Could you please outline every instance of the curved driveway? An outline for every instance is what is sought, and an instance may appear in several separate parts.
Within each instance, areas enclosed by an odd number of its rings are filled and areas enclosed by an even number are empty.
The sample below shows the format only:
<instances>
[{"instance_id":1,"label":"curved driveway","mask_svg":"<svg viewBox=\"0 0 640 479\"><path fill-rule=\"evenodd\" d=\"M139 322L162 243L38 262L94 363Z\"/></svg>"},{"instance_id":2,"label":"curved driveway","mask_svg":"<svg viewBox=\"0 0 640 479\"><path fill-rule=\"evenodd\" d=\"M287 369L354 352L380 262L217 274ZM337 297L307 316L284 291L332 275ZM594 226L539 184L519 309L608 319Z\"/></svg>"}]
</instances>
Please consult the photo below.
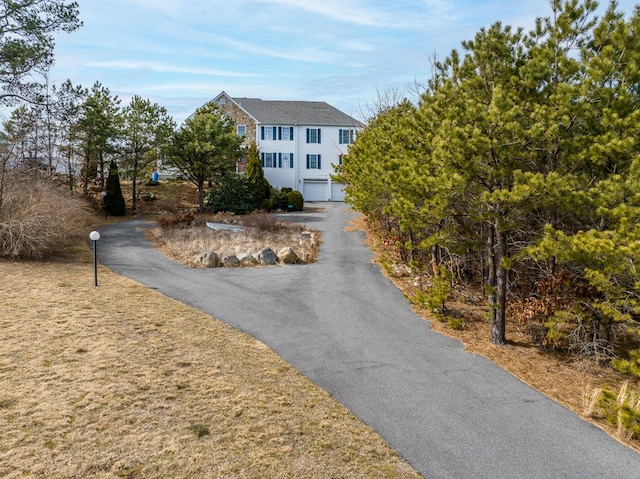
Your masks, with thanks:
<instances>
[{"instance_id":1,"label":"curved driveway","mask_svg":"<svg viewBox=\"0 0 640 479\"><path fill-rule=\"evenodd\" d=\"M99 261L110 269L213 316L261 340L302 373L331 394L379 434L427 479L442 478L625 478L640 478L640 455L616 441L569 410L553 402L482 357L464 352L459 342L430 331L429 324L415 315L399 290L373 264L362 233L343 231L349 219L355 217L343 203L326 203L325 211L300 214L300 220L322 232L323 241L318 262L308 265L236 269L190 269L164 257L144 240L141 229L148 224L141 219L104 227L98 249Z\"/></svg>"}]
</instances>

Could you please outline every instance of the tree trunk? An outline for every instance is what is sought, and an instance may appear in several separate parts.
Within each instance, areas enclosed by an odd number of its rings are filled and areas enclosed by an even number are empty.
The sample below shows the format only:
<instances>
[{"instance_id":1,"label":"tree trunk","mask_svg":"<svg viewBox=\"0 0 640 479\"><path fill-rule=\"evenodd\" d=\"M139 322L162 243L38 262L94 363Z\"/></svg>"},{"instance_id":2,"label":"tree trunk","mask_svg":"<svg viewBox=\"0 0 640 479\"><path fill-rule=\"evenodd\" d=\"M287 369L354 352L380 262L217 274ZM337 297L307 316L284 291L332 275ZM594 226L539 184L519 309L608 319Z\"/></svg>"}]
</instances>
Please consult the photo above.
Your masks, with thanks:
<instances>
[{"instance_id":1,"label":"tree trunk","mask_svg":"<svg viewBox=\"0 0 640 479\"><path fill-rule=\"evenodd\" d=\"M491 325L491 343L501 345L506 343L506 299L508 279L508 272L503 265L503 260L507 254L506 241L505 234L497 230L495 234L497 240L496 245L495 265L496 273L495 315L493 323Z\"/></svg>"},{"instance_id":2,"label":"tree trunk","mask_svg":"<svg viewBox=\"0 0 640 479\"><path fill-rule=\"evenodd\" d=\"M496 247L495 243L496 242L494 225L490 225L487 230L487 242L486 246L487 250L487 265L485 290L486 292L489 309L489 320L492 327L496 320L496 272L495 253Z\"/></svg>"},{"instance_id":3,"label":"tree trunk","mask_svg":"<svg viewBox=\"0 0 640 479\"><path fill-rule=\"evenodd\" d=\"M135 213L137 206L137 180L138 166L138 162L136 158L134 161L132 171L132 213Z\"/></svg>"},{"instance_id":4,"label":"tree trunk","mask_svg":"<svg viewBox=\"0 0 640 479\"><path fill-rule=\"evenodd\" d=\"M504 234L499 231L497 219L488 229L487 248L488 275L487 282L489 313L491 332L490 343L501 345L506 343L505 331L506 329L506 309L507 271L502 264L503 259L506 255L506 239Z\"/></svg>"},{"instance_id":5,"label":"tree trunk","mask_svg":"<svg viewBox=\"0 0 640 479\"><path fill-rule=\"evenodd\" d=\"M198 188L199 208L199 213L204 213L204 200L205 196L204 181L202 181L198 184Z\"/></svg>"}]
</instances>

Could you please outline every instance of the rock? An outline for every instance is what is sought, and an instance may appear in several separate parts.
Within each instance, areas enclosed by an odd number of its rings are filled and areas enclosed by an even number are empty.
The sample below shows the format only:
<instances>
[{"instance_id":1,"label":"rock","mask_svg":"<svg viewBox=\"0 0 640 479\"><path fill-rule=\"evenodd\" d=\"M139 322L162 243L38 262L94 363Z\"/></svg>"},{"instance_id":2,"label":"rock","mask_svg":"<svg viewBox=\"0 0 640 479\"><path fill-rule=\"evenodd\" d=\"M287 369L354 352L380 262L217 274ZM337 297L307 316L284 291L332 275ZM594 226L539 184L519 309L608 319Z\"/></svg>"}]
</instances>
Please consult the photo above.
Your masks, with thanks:
<instances>
[{"instance_id":1,"label":"rock","mask_svg":"<svg viewBox=\"0 0 640 479\"><path fill-rule=\"evenodd\" d=\"M222 261L225 267L234 267L238 266L242 263L241 262L237 256L233 255L231 255L224 257Z\"/></svg>"},{"instance_id":2,"label":"rock","mask_svg":"<svg viewBox=\"0 0 640 479\"><path fill-rule=\"evenodd\" d=\"M219 257L216 252L210 251L200 256L199 261L203 267L208 268L214 268L220 266L220 261Z\"/></svg>"},{"instance_id":3,"label":"rock","mask_svg":"<svg viewBox=\"0 0 640 479\"><path fill-rule=\"evenodd\" d=\"M278 252L277 256L280 262L286 264L294 264L300 261L300 259L293 249L289 247L285 247Z\"/></svg>"},{"instance_id":4,"label":"rock","mask_svg":"<svg viewBox=\"0 0 640 479\"><path fill-rule=\"evenodd\" d=\"M237 258L241 264L251 265L255 265L259 263L259 260L252 255L247 253L238 253Z\"/></svg>"},{"instance_id":5,"label":"rock","mask_svg":"<svg viewBox=\"0 0 640 479\"><path fill-rule=\"evenodd\" d=\"M258 258L263 264L270 265L276 264L278 260L276 253L269 247L264 247L258 254Z\"/></svg>"}]
</instances>

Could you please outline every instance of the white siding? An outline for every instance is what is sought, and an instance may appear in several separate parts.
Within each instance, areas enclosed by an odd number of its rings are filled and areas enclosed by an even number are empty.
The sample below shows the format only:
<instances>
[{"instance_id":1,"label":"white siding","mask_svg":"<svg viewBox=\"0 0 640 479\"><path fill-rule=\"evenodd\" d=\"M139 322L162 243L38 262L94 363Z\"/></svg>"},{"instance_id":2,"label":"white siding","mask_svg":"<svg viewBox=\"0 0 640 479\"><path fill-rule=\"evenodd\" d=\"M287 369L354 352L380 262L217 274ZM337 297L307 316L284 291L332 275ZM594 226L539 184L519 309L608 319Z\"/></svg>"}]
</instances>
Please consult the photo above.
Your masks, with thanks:
<instances>
[{"instance_id":1,"label":"white siding","mask_svg":"<svg viewBox=\"0 0 640 479\"><path fill-rule=\"evenodd\" d=\"M287 187L302 192L305 201L344 201L344 194L340 186L331 187L330 177L334 172L334 165L339 164L340 155L346 155L348 144L340 144L340 130L349 128L334 126L300 125L294 127L294 140L284 140L262 139L261 126L287 127L291 125L272 125L266 124L257 126L258 145L260 153L294 153L294 168L285 168L278 165L263 168L266 178L273 187L280 188ZM307 129L320 129L320 143L307 143ZM320 168L308 168L307 155L320 155Z\"/></svg>"}]
</instances>

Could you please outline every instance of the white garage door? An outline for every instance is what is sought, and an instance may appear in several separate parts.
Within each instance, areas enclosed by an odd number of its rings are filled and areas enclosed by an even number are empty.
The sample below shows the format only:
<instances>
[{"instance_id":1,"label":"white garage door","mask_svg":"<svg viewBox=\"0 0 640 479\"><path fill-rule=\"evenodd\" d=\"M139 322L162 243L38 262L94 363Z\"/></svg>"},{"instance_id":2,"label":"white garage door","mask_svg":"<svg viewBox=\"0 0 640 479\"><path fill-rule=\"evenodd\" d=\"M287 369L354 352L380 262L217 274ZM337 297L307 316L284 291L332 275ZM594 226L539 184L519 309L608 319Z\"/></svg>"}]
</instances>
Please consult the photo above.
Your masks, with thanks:
<instances>
[{"instance_id":1,"label":"white garage door","mask_svg":"<svg viewBox=\"0 0 640 479\"><path fill-rule=\"evenodd\" d=\"M331 188L331 201L344 201L345 199L344 187L345 185L341 183L332 183Z\"/></svg>"},{"instance_id":2,"label":"white garage door","mask_svg":"<svg viewBox=\"0 0 640 479\"><path fill-rule=\"evenodd\" d=\"M328 179L303 179L303 196L305 201L328 201Z\"/></svg>"}]
</instances>

